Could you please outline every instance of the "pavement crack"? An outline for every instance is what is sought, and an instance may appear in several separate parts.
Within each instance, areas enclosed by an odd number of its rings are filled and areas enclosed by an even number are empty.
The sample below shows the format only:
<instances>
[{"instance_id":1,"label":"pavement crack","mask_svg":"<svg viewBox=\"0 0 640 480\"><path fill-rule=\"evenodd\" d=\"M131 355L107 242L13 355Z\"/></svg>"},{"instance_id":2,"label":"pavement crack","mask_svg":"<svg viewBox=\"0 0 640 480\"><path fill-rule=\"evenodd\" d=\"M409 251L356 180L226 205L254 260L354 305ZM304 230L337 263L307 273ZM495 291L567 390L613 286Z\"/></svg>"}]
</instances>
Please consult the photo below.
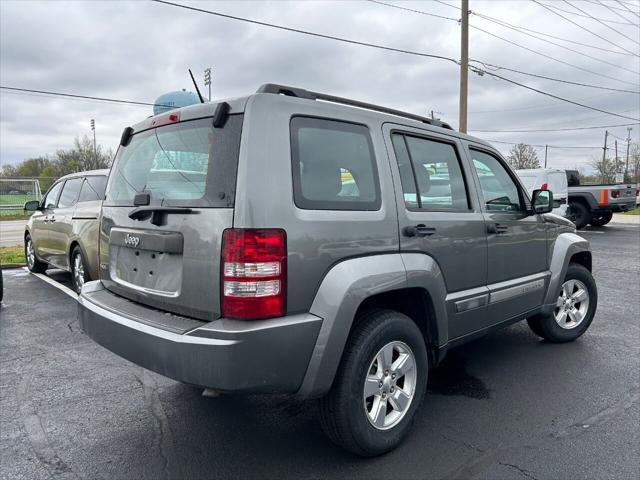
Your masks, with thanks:
<instances>
[{"instance_id":1,"label":"pavement crack","mask_svg":"<svg viewBox=\"0 0 640 480\"><path fill-rule=\"evenodd\" d=\"M50 441L43 426L41 417L38 414L29 396L29 392L33 376L30 371L22 379L17 388L16 394L19 410L19 414L23 423L27 438L37 458L53 477L66 479L73 478L79 478L78 474L73 471L57 454Z\"/></svg>"},{"instance_id":2,"label":"pavement crack","mask_svg":"<svg viewBox=\"0 0 640 480\"><path fill-rule=\"evenodd\" d=\"M514 464L507 463L503 462L499 462L499 464L514 469L519 472L526 477L534 480L538 479L530 472Z\"/></svg>"},{"instance_id":3,"label":"pavement crack","mask_svg":"<svg viewBox=\"0 0 640 480\"><path fill-rule=\"evenodd\" d=\"M177 462L174 462L173 449L174 444L168 420L158 394L158 388L156 382L147 370L143 368L141 381L143 388L145 401L157 425L157 446L160 457L162 461L162 466L165 478L169 479L176 478L183 478L181 465ZM136 379L140 380L136 374Z\"/></svg>"}]
</instances>

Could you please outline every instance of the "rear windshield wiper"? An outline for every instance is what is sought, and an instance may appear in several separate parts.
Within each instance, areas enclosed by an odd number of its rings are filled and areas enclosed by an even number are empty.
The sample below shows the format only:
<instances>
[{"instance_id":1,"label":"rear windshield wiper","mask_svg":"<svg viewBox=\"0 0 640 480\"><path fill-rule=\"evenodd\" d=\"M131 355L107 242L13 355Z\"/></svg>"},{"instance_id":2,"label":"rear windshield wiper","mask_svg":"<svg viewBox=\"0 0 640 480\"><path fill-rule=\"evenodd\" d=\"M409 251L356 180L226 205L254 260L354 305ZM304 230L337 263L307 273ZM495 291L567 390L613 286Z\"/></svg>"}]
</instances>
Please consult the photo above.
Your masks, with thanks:
<instances>
[{"instance_id":1,"label":"rear windshield wiper","mask_svg":"<svg viewBox=\"0 0 640 480\"><path fill-rule=\"evenodd\" d=\"M166 219L166 214L189 214L194 213L193 208L183 207L159 206L141 206L133 209L128 215L132 220L145 220L151 217L151 223L157 226L162 226Z\"/></svg>"}]
</instances>

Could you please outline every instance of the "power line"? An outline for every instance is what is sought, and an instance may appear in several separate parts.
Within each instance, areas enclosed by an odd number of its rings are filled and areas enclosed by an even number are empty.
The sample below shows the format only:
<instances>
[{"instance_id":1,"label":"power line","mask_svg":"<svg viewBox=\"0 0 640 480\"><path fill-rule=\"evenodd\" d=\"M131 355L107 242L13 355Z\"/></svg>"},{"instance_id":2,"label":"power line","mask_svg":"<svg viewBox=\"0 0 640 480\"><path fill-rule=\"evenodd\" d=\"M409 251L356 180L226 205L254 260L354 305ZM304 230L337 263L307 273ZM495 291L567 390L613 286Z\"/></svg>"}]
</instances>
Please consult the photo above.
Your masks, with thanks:
<instances>
[{"instance_id":1,"label":"power line","mask_svg":"<svg viewBox=\"0 0 640 480\"><path fill-rule=\"evenodd\" d=\"M144 102L125 100L102 97L80 95L58 92L39 90L29 89L14 87L0 86L0 89L11 91L56 96L105 102L124 104L140 105L145 106L161 106L174 108L176 106L159 104Z\"/></svg>"},{"instance_id":2,"label":"power line","mask_svg":"<svg viewBox=\"0 0 640 480\"><path fill-rule=\"evenodd\" d=\"M539 105L539 104L523 106L524 107L508 108L492 110L472 111L468 113L473 114L498 113L513 111L553 108L559 105L564 105L565 102L560 101L558 102L550 102L549 104ZM580 98L578 101L586 100L595 98L599 98L607 96L615 95L619 95L619 93L610 93L608 94L604 94Z\"/></svg>"},{"instance_id":3,"label":"power line","mask_svg":"<svg viewBox=\"0 0 640 480\"><path fill-rule=\"evenodd\" d=\"M567 4L579 11L587 15L592 19L609 29L629 40L639 45L640 45L640 42L630 37L616 29L608 25L597 18L593 17L592 15L578 7L574 5L567 0L562 0Z\"/></svg>"},{"instance_id":4,"label":"power line","mask_svg":"<svg viewBox=\"0 0 640 480\"><path fill-rule=\"evenodd\" d=\"M640 125L640 123L628 123L624 124L594 126L563 128L535 129L500 130L480 129L469 129L474 132L491 133L518 133L541 132L555 132L574 131L587 130L608 128L623 127L635 125Z\"/></svg>"},{"instance_id":5,"label":"power line","mask_svg":"<svg viewBox=\"0 0 640 480\"><path fill-rule=\"evenodd\" d=\"M505 42L528 51L535 54L554 61L570 66L579 70L612 80L633 85L637 83L628 82L624 80L587 69L559 59L522 45L513 41L494 34L474 25L470 25L470 27ZM522 32L511 26L501 25L523 34L551 44L605 64L616 67L639 76L640 73L622 66L606 61L590 55L551 41L546 39L540 38L527 32ZM391 4L376 0L369 0L370 2L389 7L418 14L430 16L434 16L433 14L420 10L404 7L399 5ZM457 24L457 19L449 17L437 16L441 18L455 21ZM495 20L489 19L489 21L496 22Z\"/></svg>"},{"instance_id":6,"label":"power line","mask_svg":"<svg viewBox=\"0 0 640 480\"><path fill-rule=\"evenodd\" d=\"M350 44L374 48L428 58L432 58L449 61L458 65L460 64L457 60L445 56L425 53L354 40L304 30L250 19L221 13L181 4L174 3L164 0L151 0L157 3L207 14L248 23L254 24L315 37L323 38ZM639 94L640 92L590 84L575 82L543 76L504 67L484 63L478 60L473 61L494 67L530 76L574 85L611 91Z\"/></svg>"},{"instance_id":7,"label":"power line","mask_svg":"<svg viewBox=\"0 0 640 480\"><path fill-rule=\"evenodd\" d=\"M493 77L498 78L513 84L550 97L562 100L569 103L603 113L622 118L635 121L640 120L640 119L618 114L587 105L561 97L515 81L489 71L470 66L471 70L480 75L486 74Z\"/></svg>"},{"instance_id":8,"label":"power line","mask_svg":"<svg viewBox=\"0 0 640 480\"><path fill-rule=\"evenodd\" d=\"M617 2L618 3L625 8L625 9L639 18L640 18L640 15L636 12L633 11L628 8L624 3L617 0L616 0Z\"/></svg>"},{"instance_id":9,"label":"power line","mask_svg":"<svg viewBox=\"0 0 640 480\"><path fill-rule=\"evenodd\" d=\"M486 68L492 68L496 70L504 70L529 76L552 81L573 85L593 88L612 91L614 92L629 93L637 95L640 94L640 92L636 91L599 86L566 80L541 75L507 67L500 66L475 59L470 59L470 61L481 64Z\"/></svg>"},{"instance_id":10,"label":"power line","mask_svg":"<svg viewBox=\"0 0 640 480\"><path fill-rule=\"evenodd\" d=\"M517 31L525 31L562 41L610 53L628 56L638 56L633 54L609 49L594 45L588 44L542 32L518 25L515 25L500 19L473 11L472 14L486 20L494 22L506 27L514 29Z\"/></svg>"},{"instance_id":11,"label":"power line","mask_svg":"<svg viewBox=\"0 0 640 480\"><path fill-rule=\"evenodd\" d=\"M554 5L553 6L549 5L546 5L549 7L562 12L573 15L585 18L589 18L588 17L582 14L567 10L561 8ZM604 19L600 18L600 20L610 23L625 25L628 25L628 21L627 23L619 21L608 19Z\"/></svg>"},{"instance_id":12,"label":"power line","mask_svg":"<svg viewBox=\"0 0 640 480\"><path fill-rule=\"evenodd\" d=\"M624 20L626 25L630 25L636 27L636 28L640 28L640 26L630 21L625 17L619 13L618 14L617 10L622 10L614 7L612 7L603 2L595 0L590 0L590 3L592 3L606 8L613 13Z\"/></svg>"},{"instance_id":13,"label":"power line","mask_svg":"<svg viewBox=\"0 0 640 480\"><path fill-rule=\"evenodd\" d=\"M599 150L603 148L600 146L594 147L596 146L565 146L549 145L531 144L527 144L533 147L545 148L545 147L557 149L592 149L590 150L597 149ZM501 144L512 145L517 145L524 142L510 142L494 140L485 140L488 142Z\"/></svg>"},{"instance_id":14,"label":"power line","mask_svg":"<svg viewBox=\"0 0 640 480\"><path fill-rule=\"evenodd\" d=\"M574 68L588 73L612 80L631 85L637 85L637 83L631 82L590 70L573 64L556 58L533 49L527 47L487 31L474 25L469 25L473 28L493 37L497 38L505 42L523 49L535 54L554 61ZM631 71L631 73L638 74L638 72ZM586 56L592 58L590 55L584 54ZM623 69L628 70L624 66ZM609 63L608 61L603 63Z\"/></svg>"},{"instance_id":15,"label":"power line","mask_svg":"<svg viewBox=\"0 0 640 480\"><path fill-rule=\"evenodd\" d=\"M549 11L555 15L560 17L576 26L585 31L586 31L610 44L627 52L636 55L635 53L621 46L598 34L577 23L554 10L564 11L566 13L573 13L558 9L558 7L552 6L542 3L537 0L530 0L533 2L544 8Z\"/></svg>"}]
</instances>

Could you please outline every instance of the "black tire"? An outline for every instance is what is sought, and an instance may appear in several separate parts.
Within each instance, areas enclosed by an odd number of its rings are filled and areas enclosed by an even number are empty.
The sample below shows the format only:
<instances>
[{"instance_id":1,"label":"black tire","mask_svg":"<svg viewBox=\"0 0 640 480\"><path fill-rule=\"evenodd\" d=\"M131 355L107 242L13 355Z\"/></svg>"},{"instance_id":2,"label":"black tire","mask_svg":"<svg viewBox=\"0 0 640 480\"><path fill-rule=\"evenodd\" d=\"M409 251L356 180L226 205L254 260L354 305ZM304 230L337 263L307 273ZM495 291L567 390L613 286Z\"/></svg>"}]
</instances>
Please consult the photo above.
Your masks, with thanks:
<instances>
[{"instance_id":1,"label":"black tire","mask_svg":"<svg viewBox=\"0 0 640 480\"><path fill-rule=\"evenodd\" d=\"M571 210L571 217L578 230L583 228L590 222L591 218L591 214L589 210L583 203L579 202L570 202L569 207Z\"/></svg>"},{"instance_id":2,"label":"black tire","mask_svg":"<svg viewBox=\"0 0 640 480\"><path fill-rule=\"evenodd\" d=\"M90 280L89 274L88 273L87 264L80 248L77 244L73 250L70 257L70 265L72 285L75 292L79 294L84 283ZM76 274L76 257L79 257L83 267L82 282L81 284L79 280L80 280Z\"/></svg>"},{"instance_id":3,"label":"black tire","mask_svg":"<svg viewBox=\"0 0 640 480\"><path fill-rule=\"evenodd\" d=\"M30 235L28 233L25 237L25 242L24 246L25 258L29 271L35 273L44 273L48 267L47 263L39 261L34 251L33 264L30 263L28 259L27 246L31 239Z\"/></svg>"},{"instance_id":4,"label":"black tire","mask_svg":"<svg viewBox=\"0 0 640 480\"><path fill-rule=\"evenodd\" d=\"M589 223L593 226L598 227L604 226L610 222L613 216L613 212L605 212L605 213L598 215L592 215L591 219Z\"/></svg>"},{"instance_id":5,"label":"black tire","mask_svg":"<svg viewBox=\"0 0 640 480\"><path fill-rule=\"evenodd\" d=\"M420 330L410 318L398 312L387 310L371 310L356 320L356 325L347 342L340 365L330 392L320 402L320 419L323 430L334 443L355 454L367 457L379 455L396 448L407 435L414 421L416 413L422 403L426 389L429 363L424 339ZM414 394L404 416L399 419L398 423L385 430L378 429L372 425L365 410L364 383L376 354L385 346L394 341L402 342L408 346L414 356L416 369Z\"/></svg>"},{"instance_id":6,"label":"black tire","mask_svg":"<svg viewBox=\"0 0 640 480\"><path fill-rule=\"evenodd\" d=\"M588 294L588 307L583 319L579 324L572 328L564 328L559 325L555 318L555 312L548 315L538 315L527 320L532 332L548 341L555 343L560 343L573 341L586 332L593 320L597 307L598 296L596 284L590 271L580 264L571 263L568 267L563 283L572 280L578 280L585 286Z\"/></svg>"}]
</instances>

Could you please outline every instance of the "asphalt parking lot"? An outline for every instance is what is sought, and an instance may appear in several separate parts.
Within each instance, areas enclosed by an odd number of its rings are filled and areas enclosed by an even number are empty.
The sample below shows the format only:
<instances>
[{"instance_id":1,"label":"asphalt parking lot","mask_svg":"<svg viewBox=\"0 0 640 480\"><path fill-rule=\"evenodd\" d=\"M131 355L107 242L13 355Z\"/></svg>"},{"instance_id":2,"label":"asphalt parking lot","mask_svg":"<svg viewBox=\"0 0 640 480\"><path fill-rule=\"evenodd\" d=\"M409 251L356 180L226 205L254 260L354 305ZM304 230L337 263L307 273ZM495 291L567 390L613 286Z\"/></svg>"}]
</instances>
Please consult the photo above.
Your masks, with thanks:
<instances>
[{"instance_id":1,"label":"asphalt parking lot","mask_svg":"<svg viewBox=\"0 0 640 480\"><path fill-rule=\"evenodd\" d=\"M581 233L593 243L594 271L599 291L599 310L588 334L572 344L554 345L538 340L523 322L452 351L442 366L430 373L429 393L411 436L398 450L377 459L358 459L333 446L323 435L315 415L315 405L277 396L203 398L200 391L141 369L93 343L78 329L75 299L22 269L4 271L5 298L0 311L0 478L122 479L227 478L366 478L519 479L638 478L640 462L640 227L612 225ZM68 282L68 274L56 271L47 274L56 281Z\"/></svg>"}]
</instances>

